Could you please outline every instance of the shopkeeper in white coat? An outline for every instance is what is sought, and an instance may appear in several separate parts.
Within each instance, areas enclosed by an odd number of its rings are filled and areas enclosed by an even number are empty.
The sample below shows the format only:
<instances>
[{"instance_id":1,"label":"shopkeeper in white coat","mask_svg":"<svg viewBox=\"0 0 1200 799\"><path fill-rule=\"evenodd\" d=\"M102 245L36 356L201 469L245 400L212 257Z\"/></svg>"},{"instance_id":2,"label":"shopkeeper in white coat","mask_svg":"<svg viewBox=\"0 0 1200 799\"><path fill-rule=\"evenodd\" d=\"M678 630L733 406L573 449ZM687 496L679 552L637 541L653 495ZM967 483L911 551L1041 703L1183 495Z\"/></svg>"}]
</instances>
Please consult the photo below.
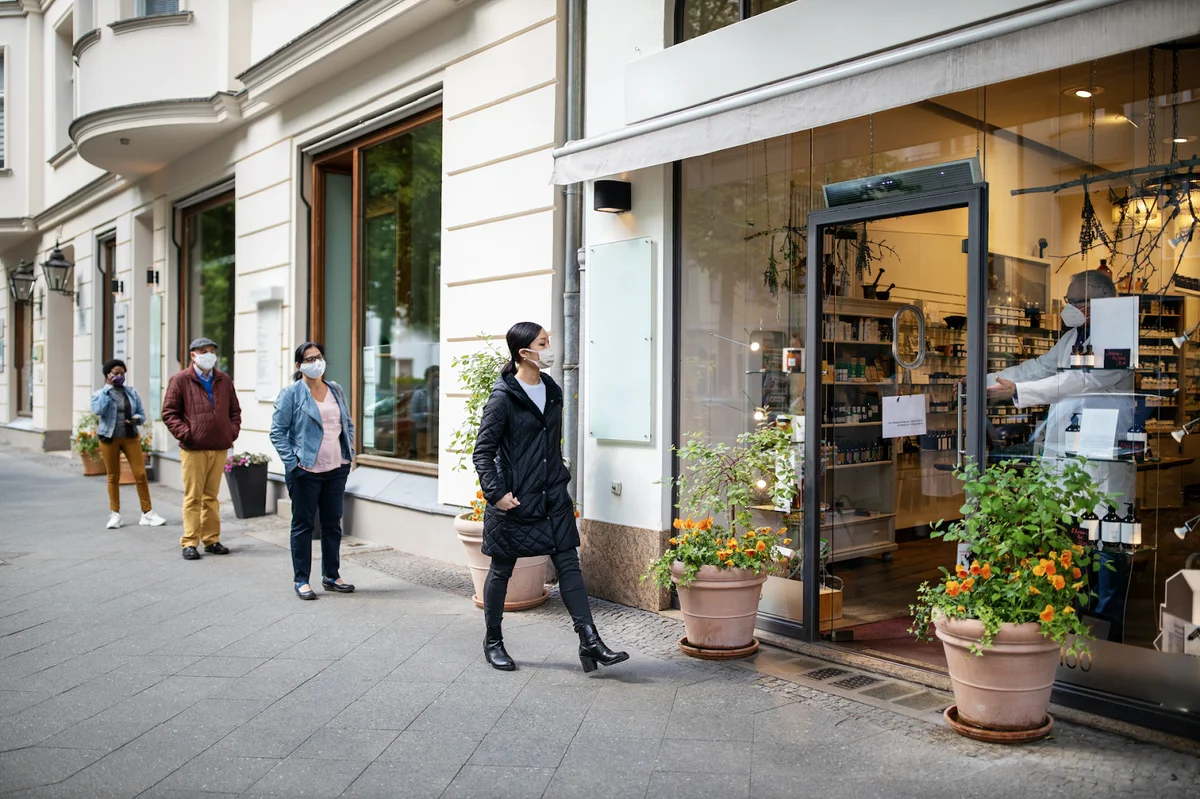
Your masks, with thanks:
<instances>
[{"instance_id":1,"label":"shopkeeper in white coat","mask_svg":"<svg viewBox=\"0 0 1200 799\"><path fill-rule=\"evenodd\" d=\"M1109 275L1097 269L1076 273L1070 283L1061 315L1065 330L1063 336L1046 354L988 376L987 397L989 401L1011 399L1016 408L1044 405L1051 406L1044 427L1044 456L1059 458L1066 456L1066 429L1075 413L1082 414L1084 403L1082 395L1116 394L1108 403L1089 398L1088 407L1109 407L1121 410L1117 430L1121 435L1133 421L1134 403L1131 394L1135 388L1132 370L1096 369L1089 371L1069 368L1072 348L1077 344L1084 346L1090 343L1091 300L1115 297L1118 293ZM1091 462L1087 469L1098 482L1101 490L1121 494L1121 502L1132 499L1136 474L1133 464ZM1101 516L1107 510L1099 509Z\"/></svg>"}]
</instances>

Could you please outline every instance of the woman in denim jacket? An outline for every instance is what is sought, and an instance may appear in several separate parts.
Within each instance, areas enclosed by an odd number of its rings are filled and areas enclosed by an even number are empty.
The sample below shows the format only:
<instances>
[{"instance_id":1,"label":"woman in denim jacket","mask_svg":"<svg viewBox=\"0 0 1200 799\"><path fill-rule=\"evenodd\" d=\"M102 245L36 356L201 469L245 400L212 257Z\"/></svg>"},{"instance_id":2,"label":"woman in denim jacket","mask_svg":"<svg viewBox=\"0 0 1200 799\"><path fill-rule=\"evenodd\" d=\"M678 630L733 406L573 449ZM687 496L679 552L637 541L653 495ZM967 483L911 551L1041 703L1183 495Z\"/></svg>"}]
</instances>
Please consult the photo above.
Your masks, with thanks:
<instances>
[{"instance_id":1,"label":"woman in denim jacket","mask_svg":"<svg viewBox=\"0 0 1200 799\"><path fill-rule=\"evenodd\" d=\"M323 345L313 342L306 342L296 349L294 383L283 390L277 398L269 436L284 465L285 479L292 502L291 545L295 593L303 600L317 599L309 584L313 527L318 514L321 522L322 586L326 591L349 593L355 590L353 585L344 582L339 575L341 529L345 487L353 456L354 429L344 392L336 383L322 379L326 365Z\"/></svg>"},{"instance_id":2,"label":"woman in denim jacket","mask_svg":"<svg viewBox=\"0 0 1200 799\"><path fill-rule=\"evenodd\" d=\"M100 450L107 474L110 505L110 516L105 528L114 529L121 527L120 500L120 457L123 453L134 476L142 512L139 524L143 526L162 526L167 521L153 511L138 429L145 421L145 412L139 395L133 387L125 385L126 364L121 360L113 359L101 366L106 384L93 394L91 400L92 411L99 417L97 432L100 442Z\"/></svg>"}]
</instances>

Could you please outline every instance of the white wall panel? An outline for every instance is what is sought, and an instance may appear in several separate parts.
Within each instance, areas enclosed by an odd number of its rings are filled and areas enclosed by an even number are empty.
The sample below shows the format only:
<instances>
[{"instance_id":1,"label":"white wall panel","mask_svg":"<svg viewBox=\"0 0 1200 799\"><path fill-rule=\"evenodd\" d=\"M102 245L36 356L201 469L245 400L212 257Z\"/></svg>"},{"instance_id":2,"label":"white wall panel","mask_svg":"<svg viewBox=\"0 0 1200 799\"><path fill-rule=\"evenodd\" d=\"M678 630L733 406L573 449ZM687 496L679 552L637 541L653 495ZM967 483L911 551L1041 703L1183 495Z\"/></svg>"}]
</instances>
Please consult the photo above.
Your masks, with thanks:
<instances>
[{"instance_id":1,"label":"white wall panel","mask_svg":"<svg viewBox=\"0 0 1200 799\"><path fill-rule=\"evenodd\" d=\"M236 168L235 190L239 201L248 195L262 190L280 181L291 177L293 161L292 141L285 139L238 161Z\"/></svg>"},{"instance_id":2,"label":"white wall panel","mask_svg":"<svg viewBox=\"0 0 1200 799\"><path fill-rule=\"evenodd\" d=\"M239 237L243 237L250 233L290 220L293 186L290 180L236 201L236 232Z\"/></svg>"},{"instance_id":3,"label":"white wall panel","mask_svg":"<svg viewBox=\"0 0 1200 799\"><path fill-rule=\"evenodd\" d=\"M238 279L240 283L244 274L256 272L265 269L289 264L291 260L292 231L290 225L284 224L237 238L236 252ZM241 305L239 300L239 308L246 307Z\"/></svg>"},{"instance_id":4,"label":"white wall panel","mask_svg":"<svg viewBox=\"0 0 1200 799\"><path fill-rule=\"evenodd\" d=\"M446 172L453 172L555 143L556 86L551 85L538 90L445 122L444 133L443 167Z\"/></svg>"},{"instance_id":5,"label":"white wall panel","mask_svg":"<svg viewBox=\"0 0 1200 799\"><path fill-rule=\"evenodd\" d=\"M557 26L553 23L548 23L446 68L444 99L446 116L452 117L556 78Z\"/></svg>"},{"instance_id":6,"label":"white wall panel","mask_svg":"<svg viewBox=\"0 0 1200 799\"><path fill-rule=\"evenodd\" d=\"M552 294L552 275L471 285L442 289L442 322L443 336L449 330L467 330L472 332L465 335L494 331L504 333L517 321L535 321L545 326L551 326Z\"/></svg>"},{"instance_id":7,"label":"white wall panel","mask_svg":"<svg viewBox=\"0 0 1200 799\"><path fill-rule=\"evenodd\" d=\"M553 235L556 212L551 210L442 233L442 280L447 283L552 269L556 260Z\"/></svg>"},{"instance_id":8,"label":"white wall panel","mask_svg":"<svg viewBox=\"0 0 1200 799\"><path fill-rule=\"evenodd\" d=\"M443 226L449 228L518 213L546 208L555 204L557 190L546 181L553 164L549 150L532 154L445 178L443 184Z\"/></svg>"}]
</instances>

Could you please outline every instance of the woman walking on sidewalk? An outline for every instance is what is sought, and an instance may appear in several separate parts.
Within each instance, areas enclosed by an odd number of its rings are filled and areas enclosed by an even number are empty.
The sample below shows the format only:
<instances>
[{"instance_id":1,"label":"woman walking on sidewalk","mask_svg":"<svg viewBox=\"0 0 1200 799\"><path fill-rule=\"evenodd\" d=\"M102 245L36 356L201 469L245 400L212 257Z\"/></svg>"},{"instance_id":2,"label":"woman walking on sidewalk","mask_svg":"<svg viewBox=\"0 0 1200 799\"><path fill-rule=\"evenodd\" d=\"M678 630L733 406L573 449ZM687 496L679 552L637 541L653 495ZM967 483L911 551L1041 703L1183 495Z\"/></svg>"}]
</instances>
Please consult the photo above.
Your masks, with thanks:
<instances>
[{"instance_id":1,"label":"woman walking on sidewalk","mask_svg":"<svg viewBox=\"0 0 1200 799\"><path fill-rule=\"evenodd\" d=\"M304 601L318 598L309 585L312 553L312 532L318 515L321 523L322 585L325 591L352 593L356 588L342 580L339 573L341 530L345 487L353 455L354 429L345 396L338 384L323 379L326 365L324 348L316 342L306 342L296 349L294 383L282 391L277 398L269 436L284 465L286 483L292 503L291 544L295 593Z\"/></svg>"},{"instance_id":2,"label":"woman walking on sidewalk","mask_svg":"<svg viewBox=\"0 0 1200 799\"><path fill-rule=\"evenodd\" d=\"M99 446L107 475L110 504L110 516L105 528L114 529L121 527L120 500L120 457L123 453L134 477L142 512L139 524L143 526L162 526L167 521L153 511L138 428L145 422L145 412L139 395L133 387L125 385L126 365L122 360L112 359L103 364L102 369L106 384L93 394L91 400L92 411L99 417L97 432L100 442Z\"/></svg>"},{"instance_id":3,"label":"woman walking on sidewalk","mask_svg":"<svg viewBox=\"0 0 1200 799\"><path fill-rule=\"evenodd\" d=\"M511 360L505 364L485 407L472 458L487 505L482 552L492 558L484 590L485 658L495 669L514 670L517 666L504 648L501 625L507 589L517 558L549 554L557 571L561 595L580 638L579 655L585 671L594 671L598 664L610 666L628 659L627 653L611 651L600 639L593 620L576 550L580 543L572 501L566 489L570 476L561 456L563 392L544 370L554 365L547 332L536 323L520 322L506 333Z\"/></svg>"}]
</instances>

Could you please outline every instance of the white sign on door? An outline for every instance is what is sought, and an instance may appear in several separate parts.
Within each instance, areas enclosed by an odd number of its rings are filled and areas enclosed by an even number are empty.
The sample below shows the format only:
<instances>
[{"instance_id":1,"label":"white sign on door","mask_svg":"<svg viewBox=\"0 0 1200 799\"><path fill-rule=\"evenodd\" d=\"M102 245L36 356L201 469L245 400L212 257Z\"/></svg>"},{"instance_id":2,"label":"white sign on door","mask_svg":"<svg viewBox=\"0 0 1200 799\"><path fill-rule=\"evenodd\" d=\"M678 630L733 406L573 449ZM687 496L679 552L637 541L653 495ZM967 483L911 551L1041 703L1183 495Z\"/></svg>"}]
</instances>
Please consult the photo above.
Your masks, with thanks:
<instances>
[{"instance_id":1,"label":"white sign on door","mask_svg":"<svg viewBox=\"0 0 1200 799\"><path fill-rule=\"evenodd\" d=\"M914 394L910 395L881 398L882 408L882 435L885 439L919 435L926 433L926 394Z\"/></svg>"}]
</instances>

